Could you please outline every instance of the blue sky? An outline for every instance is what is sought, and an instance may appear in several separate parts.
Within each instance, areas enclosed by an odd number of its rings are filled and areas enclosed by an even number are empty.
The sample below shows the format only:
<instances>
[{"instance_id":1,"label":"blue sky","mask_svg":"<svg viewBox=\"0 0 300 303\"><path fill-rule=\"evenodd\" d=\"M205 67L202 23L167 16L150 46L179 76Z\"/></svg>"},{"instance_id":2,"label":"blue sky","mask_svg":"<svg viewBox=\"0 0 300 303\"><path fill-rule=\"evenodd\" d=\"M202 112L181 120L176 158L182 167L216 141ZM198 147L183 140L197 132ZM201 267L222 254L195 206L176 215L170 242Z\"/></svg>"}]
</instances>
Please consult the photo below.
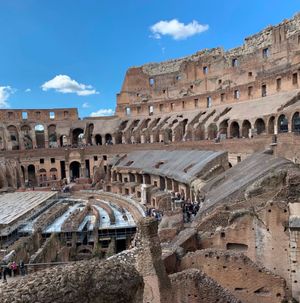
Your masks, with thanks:
<instances>
[{"instance_id":1,"label":"blue sky","mask_svg":"<svg viewBox=\"0 0 300 303\"><path fill-rule=\"evenodd\" d=\"M120 90L126 70L131 66L137 66L145 63L161 61L191 54L201 49L222 46L227 49L240 45L245 37L255 33L271 24L276 24L300 11L300 1L258 0L247 1L241 0L216 1L139 0L0 0L0 106L14 108L33 108L78 107L81 118L96 112L107 114L114 110L116 102L116 95Z\"/></svg>"}]
</instances>

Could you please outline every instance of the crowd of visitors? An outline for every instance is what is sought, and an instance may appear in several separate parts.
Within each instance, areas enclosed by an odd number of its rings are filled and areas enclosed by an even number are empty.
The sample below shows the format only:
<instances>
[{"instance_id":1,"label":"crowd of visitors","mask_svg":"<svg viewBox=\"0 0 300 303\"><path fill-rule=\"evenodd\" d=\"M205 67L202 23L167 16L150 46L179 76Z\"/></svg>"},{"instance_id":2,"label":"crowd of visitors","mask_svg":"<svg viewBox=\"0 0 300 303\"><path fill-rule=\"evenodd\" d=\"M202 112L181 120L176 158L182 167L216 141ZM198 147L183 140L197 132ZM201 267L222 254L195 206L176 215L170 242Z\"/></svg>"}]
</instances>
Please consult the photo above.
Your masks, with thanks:
<instances>
[{"instance_id":1,"label":"crowd of visitors","mask_svg":"<svg viewBox=\"0 0 300 303\"><path fill-rule=\"evenodd\" d=\"M18 275L24 276L26 273L25 265L23 261L19 261L21 262L18 264L14 261L13 261L6 264L4 263L0 264L0 280L3 280L3 284L7 282L7 276L12 277L14 277Z\"/></svg>"}]
</instances>

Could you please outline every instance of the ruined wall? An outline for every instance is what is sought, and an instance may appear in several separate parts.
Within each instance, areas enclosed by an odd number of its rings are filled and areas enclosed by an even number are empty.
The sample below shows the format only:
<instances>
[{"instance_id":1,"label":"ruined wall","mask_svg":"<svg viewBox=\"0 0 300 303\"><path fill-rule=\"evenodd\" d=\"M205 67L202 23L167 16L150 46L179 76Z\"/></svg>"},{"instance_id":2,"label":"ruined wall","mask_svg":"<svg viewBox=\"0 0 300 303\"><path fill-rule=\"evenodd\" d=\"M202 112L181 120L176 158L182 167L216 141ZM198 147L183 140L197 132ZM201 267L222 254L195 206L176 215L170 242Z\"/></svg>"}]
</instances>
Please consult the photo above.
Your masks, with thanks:
<instances>
[{"instance_id":1,"label":"ruined wall","mask_svg":"<svg viewBox=\"0 0 300 303\"><path fill-rule=\"evenodd\" d=\"M284 279L268 271L261 267L259 267L248 258L241 253L212 250L202 250L187 254L181 261L180 268L181 270L185 270L189 268L196 268L201 270L209 276L217 281L223 287L228 289L239 299L243 302L254 303L252 302L269 303L281 302L287 296Z\"/></svg>"},{"instance_id":2,"label":"ruined wall","mask_svg":"<svg viewBox=\"0 0 300 303\"><path fill-rule=\"evenodd\" d=\"M16 281L12 282L0 289L1 302L6 303L15 303L17 302L30 303L34 302L47 303L113 303L117 302L122 303L138 303L142 302L143 290L143 279L131 265L125 265L115 260L110 260L105 262L101 262L96 260L89 260L76 263L72 265L61 266L44 271L39 272Z\"/></svg>"},{"instance_id":3,"label":"ruined wall","mask_svg":"<svg viewBox=\"0 0 300 303\"><path fill-rule=\"evenodd\" d=\"M237 303L242 301L237 299L226 289L222 287L214 280L199 270L192 268L169 276L170 277L175 298L173 302L182 303L206 303L210 302L231 303Z\"/></svg>"}]
</instances>

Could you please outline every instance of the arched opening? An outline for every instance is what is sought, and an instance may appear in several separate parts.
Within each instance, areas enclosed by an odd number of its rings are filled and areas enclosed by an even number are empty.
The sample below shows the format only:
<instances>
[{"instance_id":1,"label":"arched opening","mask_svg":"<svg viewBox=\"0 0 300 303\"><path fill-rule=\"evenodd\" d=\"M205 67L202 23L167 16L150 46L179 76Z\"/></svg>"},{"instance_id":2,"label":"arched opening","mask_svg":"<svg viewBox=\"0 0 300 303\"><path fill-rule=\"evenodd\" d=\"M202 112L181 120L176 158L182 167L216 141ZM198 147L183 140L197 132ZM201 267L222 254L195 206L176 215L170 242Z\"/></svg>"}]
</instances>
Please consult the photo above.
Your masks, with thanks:
<instances>
[{"instance_id":1,"label":"arched opening","mask_svg":"<svg viewBox=\"0 0 300 303\"><path fill-rule=\"evenodd\" d=\"M42 168L42 169L39 170L39 185L42 186L46 186L47 176L46 170Z\"/></svg>"},{"instance_id":2,"label":"arched opening","mask_svg":"<svg viewBox=\"0 0 300 303\"><path fill-rule=\"evenodd\" d=\"M57 173L57 169L55 168L51 168L50 171L50 179L53 180L57 180L58 178Z\"/></svg>"},{"instance_id":3,"label":"arched opening","mask_svg":"<svg viewBox=\"0 0 300 303\"><path fill-rule=\"evenodd\" d=\"M228 124L228 119L223 121L222 121L219 126L219 132L221 136L222 134L224 138L224 134L227 138Z\"/></svg>"},{"instance_id":4,"label":"arched opening","mask_svg":"<svg viewBox=\"0 0 300 303\"><path fill-rule=\"evenodd\" d=\"M50 148L53 148L58 147L57 142L56 126L54 125L50 125L48 128L49 145Z\"/></svg>"},{"instance_id":5,"label":"arched opening","mask_svg":"<svg viewBox=\"0 0 300 303\"><path fill-rule=\"evenodd\" d=\"M239 138L240 134L240 131L239 124L235 121L231 123L230 128L230 137L235 138Z\"/></svg>"},{"instance_id":6,"label":"arched opening","mask_svg":"<svg viewBox=\"0 0 300 303\"><path fill-rule=\"evenodd\" d=\"M293 115L292 122L292 131L295 132L300 132L300 119L299 112L297 112Z\"/></svg>"},{"instance_id":7,"label":"arched opening","mask_svg":"<svg viewBox=\"0 0 300 303\"><path fill-rule=\"evenodd\" d=\"M96 145L102 145L102 136L99 134L98 133L95 137L95 141Z\"/></svg>"},{"instance_id":8,"label":"arched opening","mask_svg":"<svg viewBox=\"0 0 300 303\"><path fill-rule=\"evenodd\" d=\"M94 127L94 124L92 123L90 123L87 130L87 144L93 145L92 144L92 139Z\"/></svg>"},{"instance_id":9,"label":"arched opening","mask_svg":"<svg viewBox=\"0 0 300 303\"><path fill-rule=\"evenodd\" d=\"M36 142L37 148L45 148L45 133L44 129L45 130L43 125L41 124L39 124L35 126L35 130Z\"/></svg>"},{"instance_id":10,"label":"arched opening","mask_svg":"<svg viewBox=\"0 0 300 303\"><path fill-rule=\"evenodd\" d=\"M135 182L135 175L133 173L129 173L129 182Z\"/></svg>"},{"instance_id":11,"label":"arched opening","mask_svg":"<svg viewBox=\"0 0 300 303\"><path fill-rule=\"evenodd\" d=\"M15 126L11 125L10 127L9 125L7 129L9 133L9 137L12 145L12 150L19 150L19 137L17 129Z\"/></svg>"},{"instance_id":12,"label":"arched opening","mask_svg":"<svg viewBox=\"0 0 300 303\"><path fill-rule=\"evenodd\" d=\"M217 136L218 131L217 126L215 123L211 123L208 127L208 139L215 139Z\"/></svg>"},{"instance_id":13,"label":"arched opening","mask_svg":"<svg viewBox=\"0 0 300 303\"><path fill-rule=\"evenodd\" d=\"M80 177L80 172L81 164L77 161L73 161L70 165L70 177L71 181L75 181L74 180Z\"/></svg>"},{"instance_id":14,"label":"arched opening","mask_svg":"<svg viewBox=\"0 0 300 303\"><path fill-rule=\"evenodd\" d=\"M113 144L112 139L112 135L110 134L106 134L105 137L105 141L106 145L112 145Z\"/></svg>"},{"instance_id":15,"label":"arched opening","mask_svg":"<svg viewBox=\"0 0 300 303\"><path fill-rule=\"evenodd\" d=\"M167 140L165 141L169 142L172 142L173 137L173 133L172 129L168 129L166 130Z\"/></svg>"},{"instance_id":16,"label":"arched opening","mask_svg":"<svg viewBox=\"0 0 300 303\"><path fill-rule=\"evenodd\" d=\"M256 129L256 133L259 135L263 133L265 133L266 129L265 123L263 119L259 118L255 121L254 128Z\"/></svg>"},{"instance_id":17,"label":"arched opening","mask_svg":"<svg viewBox=\"0 0 300 303\"><path fill-rule=\"evenodd\" d=\"M36 184L35 166L31 164L31 165L28 166L28 185L31 186L35 186Z\"/></svg>"},{"instance_id":18,"label":"arched opening","mask_svg":"<svg viewBox=\"0 0 300 303\"><path fill-rule=\"evenodd\" d=\"M84 130L80 128L77 128L73 130L72 135L72 145L77 146L82 143L83 138L84 134Z\"/></svg>"},{"instance_id":19,"label":"arched opening","mask_svg":"<svg viewBox=\"0 0 300 303\"><path fill-rule=\"evenodd\" d=\"M25 184L25 170L24 166L21 166L22 176L24 182Z\"/></svg>"},{"instance_id":20,"label":"arched opening","mask_svg":"<svg viewBox=\"0 0 300 303\"><path fill-rule=\"evenodd\" d=\"M288 132L288 120L284 114L283 114L279 116L278 121L278 133L284 133Z\"/></svg>"},{"instance_id":21,"label":"arched opening","mask_svg":"<svg viewBox=\"0 0 300 303\"><path fill-rule=\"evenodd\" d=\"M30 126L26 125L24 125L21 127L21 131L23 135L23 140L24 146L26 150L29 149L33 149L33 144L30 134L31 129Z\"/></svg>"},{"instance_id":22,"label":"arched opening","mask_svg":"<svg viewBox=\"0 0 300 303\"><path fill-rule=\"evenodd\" d=\"M67 136L66 135L62 135L61 137L60 135L60 145L61 147L66 146L68 145Z\"/></svg>"},{"instance_id":23,"label":"arched opening","mask_svg":"<svg viewBox=\"0 0 300 303\"><path fill-rule=\"evenodd\" d=\"M250 138L251 136L250 132L251 128L251 124L248 120L244 120L242 126L242 137L246 138Z\"/></svg>"},{"instance_id":24,"label":"arched opening","mask_svg":"<svg viewBox=\"0 0 300 303\"><path fill-rule=\"evenodd\" d=\"M275 117L274 116L270 117L270 118L268 122L268 134L274 134L274 133Z\"/></svg>"}]
</instances>

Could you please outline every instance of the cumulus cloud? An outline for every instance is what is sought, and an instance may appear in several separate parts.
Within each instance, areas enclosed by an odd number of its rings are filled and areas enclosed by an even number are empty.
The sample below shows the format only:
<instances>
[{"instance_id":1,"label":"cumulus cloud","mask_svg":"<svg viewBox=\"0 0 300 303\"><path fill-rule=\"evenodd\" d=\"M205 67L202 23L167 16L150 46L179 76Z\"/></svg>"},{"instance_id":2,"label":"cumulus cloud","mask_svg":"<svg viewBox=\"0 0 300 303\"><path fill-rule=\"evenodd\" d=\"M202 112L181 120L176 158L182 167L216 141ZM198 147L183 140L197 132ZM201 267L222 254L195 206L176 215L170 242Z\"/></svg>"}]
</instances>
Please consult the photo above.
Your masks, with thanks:
<instances>
[{"instance_id":1,"label":"cumulus cloud","mask_svg":"<svg viewBox=\"0 0 300 303\"><path fill-rule=\"evenodd\" d=\"M75 93L79 96L86 96L90 95L99 94L91 85L87 85L79 83L75 80L71 79L68 75L57 75L52 79L44 83L41 87L43 91L47 91L52 89L58 92L63 93Z\"/></svg>"},{"instance_id":2,"label":"cumulus cloud","mask_svg":"<svg viewBox=\"0 0 300 303\"><path fill-rule=\"evenodd\" d=\"M160 21L150 27L151 33L152 31L152 35L151 37L155 39L161 39L161 36L165 35L169 35L170 36L175 40L182 40L194 35L199 34L209 29L209 25L203 25L194 20L190 23L186 24L180 22L176 19L173 19L169 21Z\"/></svg>"},{"instance_id":3,"label":"cumulus cloud","mask_svg":"<svg viewBox=\"0 0 300 303\"><path fill-rule=\"evenodd\" d=\"M89 108L90 107L89 103L85 102L82 104L82 108Z\"/></svg>"},{"instance_id":4,"label":"cumulus cloud","mask_svg":"<svg viewBox=\"0 0 300 303\"><path fill-rule=\"evenodd\" d=\"M31 90L32 89L28 88L24 91L27 93L31 92Z\"/></svg>"},{"instance_id":5,"label":"cumulus cloud","mask_svg":"<svg viewBox=\"0 0 300 303\"><path fill-rule=\"evenodd\" d=\"M111 116L114 115L114 110L112 109L99 109L98 111L94 112L93 112L89 115L92 117L107 116Z\"/></svg>"},{"instance_id":6,"label":"cumulus cloud","mask_svg":"<svg viewBox=\"0 0 300 303\"><path fill-rule=\"evenodd\" d=\"M0 108L8 108L9 106L8 100L10 96L10 95L14 93L14 90L9 86L0 86Z\"/></svg>"}]
</instances>

